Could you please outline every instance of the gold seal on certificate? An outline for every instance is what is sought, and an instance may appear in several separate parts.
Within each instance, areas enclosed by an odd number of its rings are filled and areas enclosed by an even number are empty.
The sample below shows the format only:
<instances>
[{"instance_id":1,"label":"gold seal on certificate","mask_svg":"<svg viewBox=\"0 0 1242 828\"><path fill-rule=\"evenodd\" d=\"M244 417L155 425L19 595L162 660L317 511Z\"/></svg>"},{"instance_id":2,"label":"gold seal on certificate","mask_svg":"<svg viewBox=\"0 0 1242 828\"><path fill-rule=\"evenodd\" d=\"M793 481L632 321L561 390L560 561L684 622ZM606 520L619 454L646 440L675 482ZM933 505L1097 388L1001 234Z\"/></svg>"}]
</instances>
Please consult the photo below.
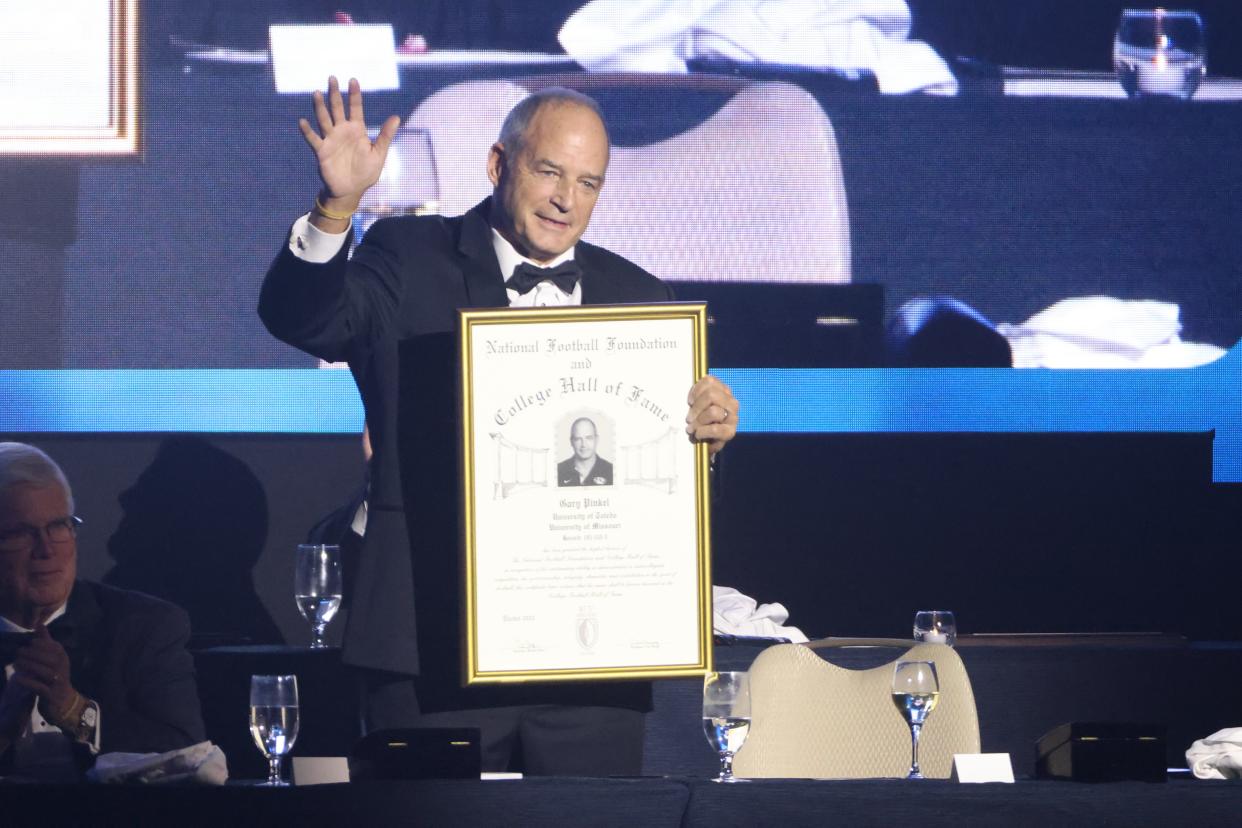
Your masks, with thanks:
<instances>
[{"instance_id":1,"label":"gold seal on certificate","mask_svg":"<svg viewBox=\"0 0 1242 828\"><path fill-rule=\"evenodd\" d=\"M707 450L689 440L684 425L688 390L706 371L705 305L699 303L460 311L461 381L467 683L701 675L712 668Z\"/></svg>"}]
</instances>

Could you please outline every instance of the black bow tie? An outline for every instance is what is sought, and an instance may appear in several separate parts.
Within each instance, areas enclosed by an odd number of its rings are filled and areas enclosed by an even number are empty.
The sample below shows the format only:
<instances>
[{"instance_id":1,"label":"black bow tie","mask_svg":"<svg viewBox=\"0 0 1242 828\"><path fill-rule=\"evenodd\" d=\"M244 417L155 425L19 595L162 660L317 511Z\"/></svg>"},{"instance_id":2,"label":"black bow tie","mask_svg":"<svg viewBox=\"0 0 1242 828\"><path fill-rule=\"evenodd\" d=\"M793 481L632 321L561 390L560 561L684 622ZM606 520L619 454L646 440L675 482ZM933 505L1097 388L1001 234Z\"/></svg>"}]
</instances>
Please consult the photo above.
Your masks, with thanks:
<instances>
[{"instance_id":1,"label":"black bow tie","mask_svg":"<svg viewBox=\"0 0 1242 828\"><path fill-rule=\"evenodd\" d=\"M521 295L527 293L543 280L552 281L561 291L571 295L582 274L581 267L572 259L551 268L544 268L525 262L519 264L505 284L507 288L515 290Z\"/></svg>"}]
</instances>

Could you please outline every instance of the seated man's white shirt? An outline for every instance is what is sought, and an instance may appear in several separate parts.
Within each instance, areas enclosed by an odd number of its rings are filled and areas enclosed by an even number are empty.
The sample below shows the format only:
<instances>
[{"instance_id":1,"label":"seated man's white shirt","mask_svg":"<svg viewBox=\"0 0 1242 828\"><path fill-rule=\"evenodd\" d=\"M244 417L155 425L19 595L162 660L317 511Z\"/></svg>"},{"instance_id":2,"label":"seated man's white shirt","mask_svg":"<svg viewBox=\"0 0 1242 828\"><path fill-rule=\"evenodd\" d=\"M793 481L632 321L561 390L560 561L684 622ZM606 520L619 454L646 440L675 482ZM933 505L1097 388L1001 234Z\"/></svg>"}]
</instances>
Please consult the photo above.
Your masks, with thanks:
<instances>
[{"instance_id":1,"label":"seated man's white shirt","mask_svg":"<svg viewBox=\"0 0 1242 828\"><path fill-rule=\"evenodd\" d=\"M28 730L19 735L23 737L28 734L49 732L62 733L60 728L46 721L36 703L32 710ZM0 631L15 633L33 633L34 630L23 627L0 615ZM101 713L97 711L95 737L91 745L92 751L97 753L99 749L99 739L101 731ZM52 613L44 624L49 625L54 621L65 614L67 605L61 607ZM6 682L12 679L15 670L14 663L4 665Z\"/></svg>"},{"instance_id":2,"label":"seated man's white shirt","mask_svg":"<svg viewBox=\"0 0 1242 828\"><path fill-rule=\"evenodd\" d=\"M349 232L328 233L311 224L309 213L299 218L294 224L290 235L289 246L291 253L303 261L314 264L326 263L336 256L345 242ZM545 280L525 294L519 294L516 290L506 289L511 307L536 307L582 305L580 280L571 293L564 292L552 282ZM510 243L493 228L492 240L502 276L507 282L519 264L526 262L539 266L545 266L524 257L516 251ZM552 268L574 258L574 248L570 248L545 265Z\"/></svg>"},{"instance_id":3,"label":"seated man's white shirt","mask_svg":"<svg viewBox=\"0 0 1242 828\"><path fill-rule=\"evenodd\" d=\"M353 533L360 537L365 536L369 513L368 500L364 499L359 505L355 512L350 528Z\"/></svg>"}]
</instances>

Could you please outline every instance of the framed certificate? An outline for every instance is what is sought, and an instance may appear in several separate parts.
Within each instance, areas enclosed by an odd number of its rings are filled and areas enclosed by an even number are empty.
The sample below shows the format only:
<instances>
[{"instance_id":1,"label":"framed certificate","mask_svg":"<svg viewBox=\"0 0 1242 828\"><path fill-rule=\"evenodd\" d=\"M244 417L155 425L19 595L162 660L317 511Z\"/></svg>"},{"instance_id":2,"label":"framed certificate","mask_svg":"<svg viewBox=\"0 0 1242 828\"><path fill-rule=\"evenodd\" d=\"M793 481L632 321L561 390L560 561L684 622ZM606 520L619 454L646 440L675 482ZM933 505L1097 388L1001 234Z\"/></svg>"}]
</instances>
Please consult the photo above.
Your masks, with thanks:
<instances>
[{"instance_id":1,"label":"framed certificate","mask_svg":"<svg viewBox=\"0 0 1242 828\"><path fill-rule=\"evenodd\" d=\"M464 550L466 683L687 676L710 672L712 626L707 447L690 442L684 426L689 388L706 372L706 306L702 303L460 311Z\"/></svg>"}]
</instances>

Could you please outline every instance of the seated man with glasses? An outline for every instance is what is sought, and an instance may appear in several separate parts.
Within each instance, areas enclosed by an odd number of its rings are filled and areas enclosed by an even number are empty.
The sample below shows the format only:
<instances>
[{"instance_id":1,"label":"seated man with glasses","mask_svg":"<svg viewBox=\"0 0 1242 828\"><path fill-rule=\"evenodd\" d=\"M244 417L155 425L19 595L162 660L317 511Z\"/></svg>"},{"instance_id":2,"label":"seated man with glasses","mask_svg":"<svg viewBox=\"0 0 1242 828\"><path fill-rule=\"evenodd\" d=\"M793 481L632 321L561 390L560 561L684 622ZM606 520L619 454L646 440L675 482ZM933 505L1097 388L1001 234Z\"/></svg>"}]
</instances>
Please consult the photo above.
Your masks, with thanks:
<instances>
[{"instance_id":1,"label":"seated man with glasses","mask_svg":"<svg viewBox=\"0 0 1242 828\"><path fill-rule=\"evenodd\" d=\"M179 608L149 596L76 579L78 517L74 516L72 492L60 467L39 449L17 442L0 442L0 766L22 765L22 752L34 744L64 744L80 755L102 751L163 752L205 740L192 659L186 647L190 632L188 615Z\"/></svg>"}]
</instances>

